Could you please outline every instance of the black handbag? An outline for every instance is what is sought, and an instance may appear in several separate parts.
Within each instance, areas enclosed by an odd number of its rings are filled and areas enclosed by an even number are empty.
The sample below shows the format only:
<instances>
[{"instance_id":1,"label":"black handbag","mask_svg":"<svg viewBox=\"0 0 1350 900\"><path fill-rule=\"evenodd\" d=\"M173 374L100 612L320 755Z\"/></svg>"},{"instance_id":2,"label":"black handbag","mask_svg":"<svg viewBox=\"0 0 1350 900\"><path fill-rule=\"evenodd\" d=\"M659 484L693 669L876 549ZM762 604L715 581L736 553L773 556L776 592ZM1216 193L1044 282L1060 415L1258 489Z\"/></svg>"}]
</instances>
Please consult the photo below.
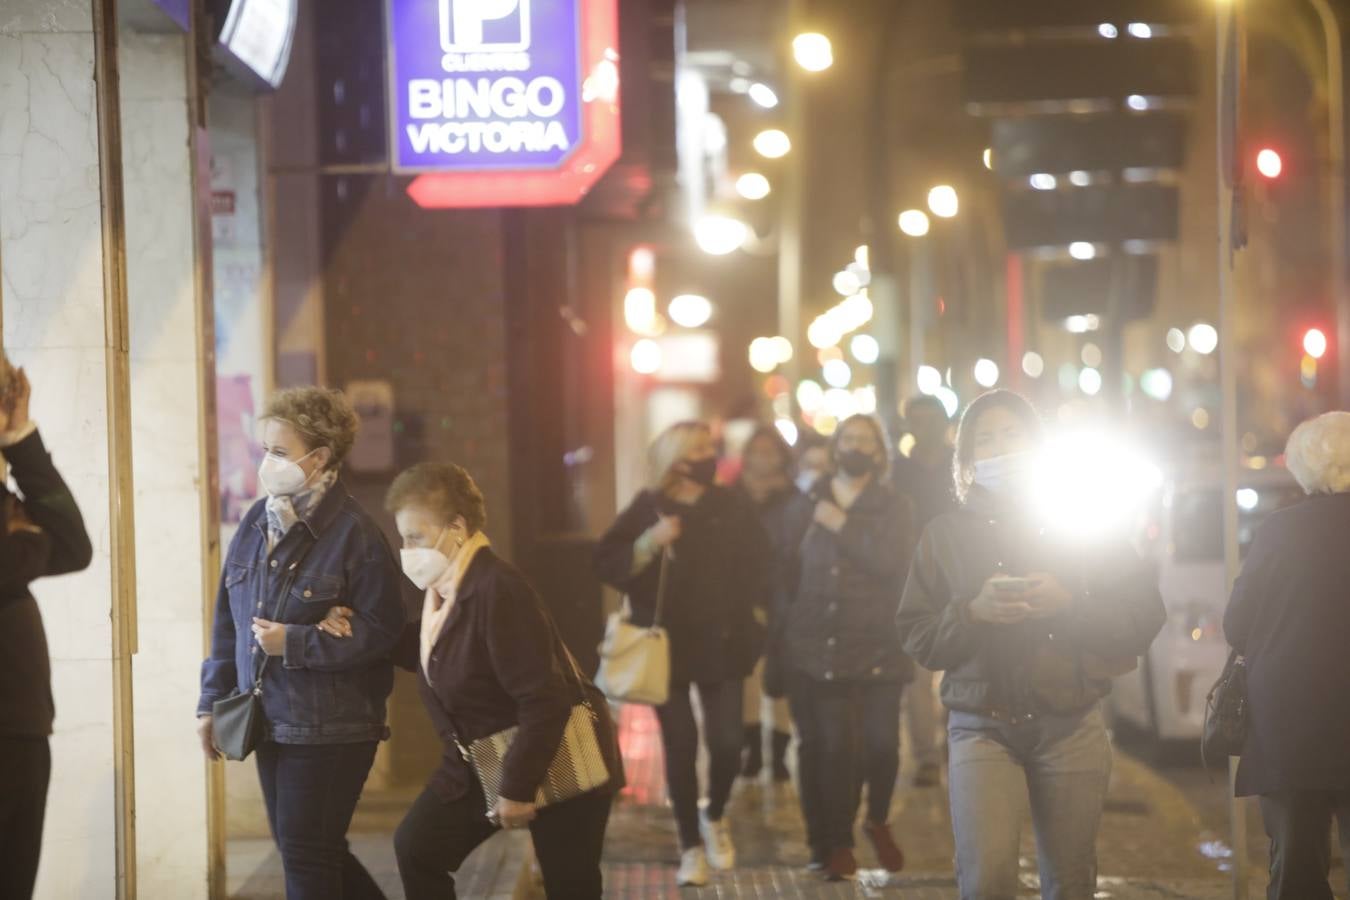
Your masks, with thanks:
<instances>
[{"instance_id":1,"label":"black handbag","mask_svg":"<svg viewBox=\"0 0 1350 900\"><path fill-rule=\"evenodd\" d=\"M249 692L240 692L237 687L230 696L214 702L212 706L212 740L217 750L228 760L243 761L255 750L265 733L265 716L262 703L262 691L263 679L270 657L264 652L261 663L257 666L252 688ZM275 621L282 622L287 601L301 562L315 542L310 541L288 568L276 608Z\"/></svg>"},{"instance_id":2,"label":"black handbag","mask_svg":"<svg viewBox=\"0 0 1350 900\"><path fill-rule=\"evenodd\" d=\"M1207 696L1201 743L1202 765L1211 766L1226 762L1228 757L1241 755L1246 740L1248 728L1247 673L1245 657L1232 650L1222 673Z\"/></svg>"}]
</instances>

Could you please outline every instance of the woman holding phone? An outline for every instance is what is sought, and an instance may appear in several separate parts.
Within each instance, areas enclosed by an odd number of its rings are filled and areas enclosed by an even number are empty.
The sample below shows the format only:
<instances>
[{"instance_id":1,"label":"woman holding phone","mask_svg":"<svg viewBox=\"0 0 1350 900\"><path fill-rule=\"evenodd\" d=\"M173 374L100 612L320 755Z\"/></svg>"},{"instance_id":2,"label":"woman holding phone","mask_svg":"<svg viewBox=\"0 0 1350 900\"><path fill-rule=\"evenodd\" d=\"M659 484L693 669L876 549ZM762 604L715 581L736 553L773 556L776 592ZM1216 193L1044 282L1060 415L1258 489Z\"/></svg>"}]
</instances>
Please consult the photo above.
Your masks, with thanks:
<instances>
[{"instance_id":1,"label":"woman holding phone","mask_svg":"<svg viewBox=\"0 0 1350 900\"><path fill-rule=\"evenodd\" d=\"M950 797L957 856L957 877L962 900L991 900L1018 894L1019 828L1029 805L1036 834L1042 894L1048 900L1093 897L1096 879L1095 843L1111 766L1111 751L1099 701L1109 691L1112 676L1129 668L1155 637L1166 617L1160 596L1130 545L1122 538L1090 544L1053 539L1035 510L1032 471L1044 434L1038 414L1024 398L1006 390L981 395L964 413L958 431L954 473L960 508L934 519L920 539L896 620L907 652L923 667L946 672L940 695L950 710Z\"/></svg>"}]
</instances>

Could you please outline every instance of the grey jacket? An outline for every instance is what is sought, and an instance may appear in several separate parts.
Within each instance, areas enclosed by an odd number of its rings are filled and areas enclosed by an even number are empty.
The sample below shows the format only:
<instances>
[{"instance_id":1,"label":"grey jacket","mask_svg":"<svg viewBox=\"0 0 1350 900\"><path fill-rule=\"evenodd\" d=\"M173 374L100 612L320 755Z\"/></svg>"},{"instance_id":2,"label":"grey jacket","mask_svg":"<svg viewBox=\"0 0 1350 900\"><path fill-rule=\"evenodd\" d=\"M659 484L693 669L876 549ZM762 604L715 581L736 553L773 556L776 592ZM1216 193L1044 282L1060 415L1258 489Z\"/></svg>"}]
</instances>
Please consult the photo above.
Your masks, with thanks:
<instances>
[{"instance_id":1,"label":"grey jacket","mask_svg":"<svg viewBox=\"0 0 1350 900\"><path fill-rule=\"evenodd\" d=\"M941 691L944 704L953 710L1013 716L1080 713L1109 692L1112 677L1132 668L1162 627L1166 614L1157 588L1131 545L1120 539L1089 545L1054 538L1020 510L1000 508L992 496L975 487L963 509L937 517L921 536L896 620L906 650L921 666L946 672ZM1052 572L1075 596L1071 608L1058 616L1009 626L972 622L968 607L988 578L995 574L1026 575L1035 572Z\"/></svg>"}]
</instances>

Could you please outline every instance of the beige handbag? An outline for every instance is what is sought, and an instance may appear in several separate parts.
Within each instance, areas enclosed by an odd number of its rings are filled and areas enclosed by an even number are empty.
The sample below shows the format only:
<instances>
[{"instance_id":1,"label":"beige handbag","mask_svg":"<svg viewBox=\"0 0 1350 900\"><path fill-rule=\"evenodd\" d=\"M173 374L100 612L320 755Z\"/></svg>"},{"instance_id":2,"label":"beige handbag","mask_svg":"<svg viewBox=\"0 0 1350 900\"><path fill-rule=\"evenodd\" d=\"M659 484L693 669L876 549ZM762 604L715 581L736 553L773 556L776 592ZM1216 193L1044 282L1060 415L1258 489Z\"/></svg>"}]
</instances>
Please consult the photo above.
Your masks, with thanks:
<instances>
[{"instance_id":1,"label":"beige handbag","mask_svg":"<svg viewBox=\"0 0 1350 900\"><path fill-rule=\"evenodd\" d=\"M654 620L650 628L631 625L631 604L626 597L623 610L613 613L609 618L604 639L599 647L600 665L595 681L597 687L613 702L662 706L669 698L671 668L669 637L661 623L668 577L669 555L668 549L661 558Z\"/></svg>"}]
</instances>

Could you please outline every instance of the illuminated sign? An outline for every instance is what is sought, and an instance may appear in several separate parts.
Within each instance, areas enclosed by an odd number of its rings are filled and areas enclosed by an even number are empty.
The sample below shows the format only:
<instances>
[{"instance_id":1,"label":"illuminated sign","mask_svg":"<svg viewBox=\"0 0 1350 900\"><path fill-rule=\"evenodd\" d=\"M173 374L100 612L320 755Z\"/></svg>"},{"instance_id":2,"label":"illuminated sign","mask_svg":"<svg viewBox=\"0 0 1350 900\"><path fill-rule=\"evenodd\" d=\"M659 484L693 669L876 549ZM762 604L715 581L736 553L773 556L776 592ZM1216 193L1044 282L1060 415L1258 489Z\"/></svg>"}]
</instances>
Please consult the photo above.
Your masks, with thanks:
<instances>
[{"instance_id":1,"label":"illuminated sign","mask_svg":"<svg viewBox=\"0 0 1350 900\"><path fill-rule=\"evenodd\" d=\"M465 207L552 205L578 202L618 157L620 150L618 94L617 0L387 0L391 167L397 172L421 174L408 189L414 200L426 207Z\"/></svg>"}]
</instances>

